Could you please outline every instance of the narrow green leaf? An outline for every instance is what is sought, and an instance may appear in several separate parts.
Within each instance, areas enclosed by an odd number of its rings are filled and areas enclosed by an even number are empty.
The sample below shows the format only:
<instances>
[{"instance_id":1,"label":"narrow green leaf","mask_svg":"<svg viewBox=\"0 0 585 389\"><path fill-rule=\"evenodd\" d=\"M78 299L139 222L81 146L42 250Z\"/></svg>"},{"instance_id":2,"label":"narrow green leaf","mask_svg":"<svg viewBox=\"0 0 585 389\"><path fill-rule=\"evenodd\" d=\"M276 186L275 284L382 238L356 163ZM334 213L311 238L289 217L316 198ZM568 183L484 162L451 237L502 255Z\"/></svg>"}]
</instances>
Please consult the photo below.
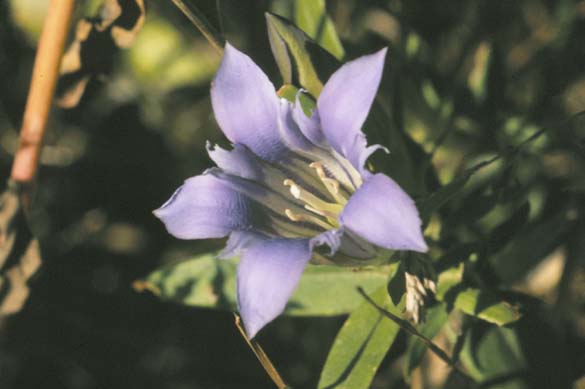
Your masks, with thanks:
<instances>
[{"instance_id":1,"label":"narrow green leaf","mask_svg":"<svg viewBox=\"0 0 585 389\"><path fill-rule=\"evenodd\" d=\"M454 179L450 182L428 196L422 203L420 207L421 216L423 223L427 223L432 213L438 210L446 203L460 193L465 185L473 175L481 169L491 164L500 158L497 156L489 160L480 163L470 168L462 175Z\"/></svg>"},{"instance_id":2,"label":"narrow green leaf","mask_svg":"<svg viewBox=\"0 0 585 389\"><path fill-rule=\"evenodd\" d=\"M231 260L217 260L214 253L207 253L194 258L166 265L156 270L147 277L145 281L149 286L160 298L190 306L232 309L236 306L235 291L235 279L236 263Z\"/></svg>"},{"instance_id":3,"label":"narrow green leaf","mask_svg":"<svg viewBox=\"0 0 585 389\"><path fill-rule=\"evenodd\" d=\"M462 282L463 265L459 267L447 270L439 275L438 288L436 296L437 300L446 303L448 307L454 307L469 315L477 317L485 321L501 326L509 324L519 320L522 316L518 308L500 299L492 292L466 286Z\"/></svg>"},{"instance_id":4,"label":"narrow green leaf","mask_svg":"<svg viewBox=\"0 0 585 389\"><path fill-rule=\"evenodd\" d=\"M521 315L517 307L499 299L492 293L474 288L468 288L458 293L454 299L454 306L467 314L475 316L486 321L500 326L515 322L520 319Z\"/></svg>"},{"instance_id":5,"label":"narrow green leaf","mask_svg":"<svg viewBox=\"0 0 585 389\"><path fill-rule=\"evenodd\" d=\"M315 101L310 96L305 93L299 93L299 89L293 85L285 84L278 91L278 95L283 98L291 102L296 103L297 95L304 113L309 117L310 117L316 105Z\"/></svg>"},{"instance_id":6,"label":"narrow green leaf","mask_svg":"<svg viewBox=\"0 0 585 389\"><path fill-rule=\"evenodd\" d=\"M423 201L420 207L421 218L425 225L429 220L431 215L446 203L460 193L470 177L469 173L464 175L453 180L449 183L431 194Z\"/></svg>"},{"instance_id":7,"label":"narrow green leaf","mask_svg":"<svg viewBox=\"0 0 585 389\"><path fill-rule=\"evenodd\" d=\"M169 300L182 304L192 306L236 310L236 260L217 260L214 254L205 254L194 258L165 266L150 274L145 281L149 289L155 291L162 299ZM355 269L335 266L315 266L309 265L301 278L298 288L290 299L284 314L299 316L330 316L346 314L352 311L362 304L363 300L355 290L359 286L370 292L386 284L389 275L393 268L388 266Z\"/></svg>"},{"instance_id":8,"label":"narrow green leaf","mask_svg":"<svg viewBox=\"0 0 585 389\"><path fill-rule=\"evenodd\" d=\"M272 50L285 83L293 83L293 75L296 75L301 86L310 92L314 97L318 97L323 87L324 82L341 65L332 55L322 48L301 30L285 19L277 15L266 13L269 38ZM292 67L293 60L295 66L293 72Z\"/></svg>"},{"instance_id":9,"label":"narrow green leaf","mask_svg":"<svg viewBox=\"0 0 585 389\"><path fill-rule=\"evenodd\" d=\"M400 328L393 322L384 318L369 302L364 302L347 319L337 336L329 353L319 381L318 387L322 389L329 388L365 388L369 387L379 366L396 338ZM371 295L376 302L395 314L400 316L401 308L392 305L385 288L381 287Z\"/></svg>"},{"instance_id":10,"label":"narrow green leaf","mask_svg":"<svg viewBox=\"0 0 585 389\"><path fill-rule=\"evenodd\" d=\"M476 99L481 102L485 100L487 93L487 87L490 64L492 60L492 46L488 41L483 41L478 45L473 58L473 66L467 78L467 83L468 87Z\"/></svg>"},{"instance_id":11,"label":"narrow green leaf","mask_svg":"<svg viewBox=\"0 0 585 389\"><path fill-rule=\"evenodd\" d=\"M204 14L196 5L189 1L177 0L172 0L176 7L180 9L183 13L193 24L216 50L221 54L225 44L225 39L207 19Z\"/></svg>"},{"instance_id":12,"label":"narrow green leaf","mask_svg":"<svg viewBox=\"0 0 585 389\"><path fill-rule=\"evenodd\" d=\"M490 252L497 252L512 240L526 223L528 219L530 211L530 204L527 200L523 205L518 208L510 217L510 218L495 228L490 235L488 244Z\"/></svg>"},{"instance_id":13,"label":"narrow green leaf","mask_svg":"<svg viewBox=\"0 0 585 389\"><path fill-rule=\"evenodd\" d=\"M267 22L267 28L270 47L282 77L284 85L293 83L293 70L291 60L285 40L281 36L278 31L275 23L270 23L269 21L273 16L266 14Z\"/></svg>"},{"instance_id":14,"label":"narrow green leaf","mask_svg":"<svg viewBox=\"0 0 585 389\"><path fill-rule=\"evenodd\" d=\"M418 327L418 331L427 338L432 340L439 332L448 319L448 314L444 304L439 304L427 310L426 315L426 319L424 323ZM419 366L427 349L427 345L419 338L411 336L408 340L403 373L406 381L409 382L411 373L414 369Z\"/></svg>"},{"instance_id":15,"label":"narrow green leaf","mask_svg":"<svg viewBox=\"0 0 585 389\"><path fill-rule=\"evenodd\" d=\"M503 282L509 284L521 278L553 250L561 244L561 238L571 227L571 223L565 210L560 210L558 213L544 220L527 225L515 237L502 251L490 259L499 276Z\"/></svg>"},{"instance_id":16,"label":"narrow green leaf","mask_svg":"<svg viewBox=\"0 0 585 389\"><path fill-rule=\"evenodd\" d=\"M395 272L390 276L387 288L388 293L391 300L394 305L398 305L406 292L405 272L404 265L403 257L399 257L401 258L397 263L398 265Z\"/></svg>"},{"instance_id":17,"label":"narrow green leaf","mask_svg":"<svg viewBox=\"0 0 585 389\"><path fill-rule=\"evenodd\" d=\"M472 254L476 253L480 250L479 243L461 243L456 245L455 245L443 254L439 259L435 261L434 265L435 269L439 273L450 268L457 267L459 264L468 260Z\"/></svg>"},{"instance_id":18,"label":"narrow green leaf","mask_svg":"<svg viewBox=\"0 0 585 389\"><path fill-rule=\"evenodd\" d=\"M424 193L424 174L428 161L427 155L418 144L399 128L392 114L388 109L385 103L379 98L374 101L367 121L364 126L364 130L368 136L369 144L382 144L388 148L389 153L385 154L381 152L374 154L371 158L377 170L389 175L403 187L408 193Z\"/></svg>"},{"instance_id":19,"label":"narrow green leaf","mask_svg":"<svg viewBox=\"0 0 585 389\"><path fill-rule=\"evenodd\" d=\"M472 223L478 220L493 210L500 200L499 193L489 193L488 190L487 185L481 185L479 188L474 190L463 198L457 201L456 209L450 210L444 225L452 226L456 226L461 224Z\"/></svg>"},{"instance_id":20,"label":"narrow green leaf","mask_svg":"<svg viewBox=\"0 0 585 389\"><path fill-rule=\"evenodd\" d=\"M304 316L330 316L350 313L362 304L363 300L355 290L359 285L369 293L386 284L392 265L380 267L372 268L349 269L336 266L310 266L302 277L298 288L292 296L284 314Z\"/></svg>"},{"instance_id":21,"label":"narrow green leaf","mask_svg":"<svg viewBox=\"0 0 585 389\"><path fill-rule=\"evenodd\" d=\"M338 59L344 58L344 50L331 19L327 14L324 0L297 0L295 3L295 22L298 27L303 30L312 38L324 48L332 54Z\"/></svg>"},{"instance_id":22,"label":"narrow green leaf","mask_svg":"<svg viewBox=\"0 0 585 389\"><path fill-rule=\"evenodd\" d=\"M530 388L526 378L526 360L523 354L521 345L514 329L482 325L472 327L467 334L460 357L462 363L473 378L482 383L482 387L493 387L511 389Z\"/></svg>"}]
</instances>

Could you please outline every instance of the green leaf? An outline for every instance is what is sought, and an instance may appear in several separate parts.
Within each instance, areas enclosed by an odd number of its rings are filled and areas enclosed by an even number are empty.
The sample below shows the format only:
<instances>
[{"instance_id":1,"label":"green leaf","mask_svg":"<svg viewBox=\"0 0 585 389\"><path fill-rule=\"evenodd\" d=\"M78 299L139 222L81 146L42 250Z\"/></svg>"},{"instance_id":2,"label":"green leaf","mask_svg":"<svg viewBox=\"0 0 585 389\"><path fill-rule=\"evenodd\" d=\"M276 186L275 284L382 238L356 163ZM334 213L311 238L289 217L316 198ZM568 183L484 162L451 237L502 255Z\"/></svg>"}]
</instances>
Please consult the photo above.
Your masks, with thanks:
<instances>
[{"instance_id":1,"label":"green leaf","mask_svg":"<svg viewBox=\"0 0 585 389\"><path fill-rule=\"evenodd\" d=\"M428 223L431 216L434 212L439 210L443 205L460 193L470 177L469 173L464 175L453 180L428 196L421 204L420 209L421 218L424 224Z\"/></svg>"},{"instance_id":2,"label":"green leaf","mask_svg":"<svg viewBox=\"0 0 585 389\"><path fill-rule=\"evenodd\" d=\"M393 322L384 318L369 302L364 302L347 319L337 336L329 353L319 381L318 387L322 389L329 388L346 388L350 389L370 387L372 381L378 368L395 339L399 331L399 327ZM386 307L391 312L399 316L401 309L392 304L384 287L377 289L371 296L376 303Z\"/></svg>"},{"instance_id":3,"label":"green leaf","mask_svg":"<svg viewBox=\"0 0 585 389\"><path fill-rule=\"evenodd\" d=\"M408 193L424 193L423 183L428 161L428 156L419 145L412 140L401 128L395 120L401 115L390 113L382 100L378 97L373 104L367 121L364 126L364 130L368 137L368 144L382 144L388 148L388 155L381 152L373 154L370 160L374 162L375 170L380 171L390 176L402 186ZM395 101L401 97L394 96Z\"/></svg>"},{"instance_id":4,"label":"green leaf","mask_svg":"<svg viewBox=\"0 0 585 389\"><path fill-rule=\"evenodd\" d=\"M162 299L171 301L190 306L232 309L236 308L235 289L235 281L236 263L232 260L218 260L215 253L207 253L188 260L168 264L156 270L147 277L145 281L149 290L153 291Z\"/></svg>"},{"instance_id":5,"label":"green leaf","mask_svg":"<svg viewBox=\"0 0 585 389\"><path fill-rule=\"evenodd\" d=\"M477 317L485 321L501 326L509 324L519 320L522 316L518 308L505 301L501 300L492 292L466 286L462 282L463 265L459 267L447 270L439 275L438 288L436 296L437 300L447 303L447 307L454 307L469 315Z\"/></svg>"},{"instance_id":6,"label":"green leaf","mask_svg":"<svg viewBox=\"0 0 585 389\"><path fill-rule=\"evenodd\" d=\"M482 387L492 387L512 389L529 388L526 378L526 361L517 335L514 329L482 325L476 325L467 333L460 357L461 361L471 376L477 381L482 383Z\"/></svg>"},{"instance_id":7,"label":"green leaf","mask_svg":"<svg viewBox=\"0 0 585 389\"><path fill-rule=\"evenodd\" d=\"M363 298L355 291L359 285L369 293L386 284L392 265L380 267L372 268L349 269L336 266L310 266L302 276L298 288L293 295L286 309L284 314L307 316L329 316L350 313L363 303Z\"/></svg>"},{"instance_id":8,"label":"green leaf","mask_svg":"<svg viewBox=\"0 0 585 389\"><path fill-rule=\"evenodd\" d=\"M316 105L315 101L310 96L305 93L299 93L299 89L293 85L285 84L277 92L278 96L283 98L293 103L296 103L296 99L298 95L301 107L306 115L310 117Z\"/></svg>"},{"instance_id":9,"label":"green leaf","mask_svg":"<svg viewBox=\"0 0 585 389\"><path fill-rule=\"evenodd\" d=\"M404 265L404 256L400 256L396 270L391 276L388 283L387 289L389 296L391 300L394 305L398 305L406 292L405 272Z\"/></svg>"},{"instance_id":10,"label":"green leaf","mask_svg":"<svg viewBox=\"0 0 585 389\"><path fill-rule=\"evenodd\" d=\"M237 260L217 260L214 254L205 254L188 260L164 266L149 275L145 281L150 289L164 299L191 306L236 310L236 274ZM309 265L301 278L298 288L290 299L284 314L300 316L329 316L347 314L359 306L364 301L355 290L359 286L370 292L385 285L393 266L386 266L354 269L342 267L321 265L317 266Z\"/></svg>"},{"instance_id":11,"label":"green leaf","mask_svg":"<svg viewBox=\"0 0 585 389\"><path fill-rule=\"evenodd\" d=\"M298 77L299 84L315 97L318 97L323 87L324 82L340 65L338 60L312 40L308 35L285 19L275 14L266 13L268 33L271 48L285 84L295 84L293 77Z\"/></svg>"},{"instance_id":12,"label":"green leaf","mask_svg":"<svg viewBox=\"0 0 585 389\"><path fill-rule=\"evenodd\" d=\"M488 193L487 185L482 185L468 194L467 194L456 202L456 209L450 210L444 225L453 226L457 226L461 224L471 223L475 222L493 210L501 199L500 193Z\"/></svg>"},{"instance_id":13,"label":"green leaf","mask_svg":"<svg viewBox=\"0 0 585 389\"><path fill-rule=\"evenodd\" d=\"M481 162L465 171L464 174L456 178L436 191L427 196L427 198L422 201L420 208L421 217L425 225L434 211L438 211L442 206L460 193L463 189L465 185L473 175L481 169L491 164L497 160L497 158L491 158L493 159Z\"/></svg>"},{"instance_id":14,"label":"green leaf","mask_svg":"<svg viewBox=\"0 0 585 389\"><path fill-rule=\"evenodd\" d=\"M426 311L426 318L424 323L418 327L418 331L427 338L432 340L439 332L448 319L448 314L444 304L439 304ZM418 337L411 336L408 340L403 373L406 381L410 381L410 376L413 370L420 365L421 362L427 349L426 344Z\"/></svg>"},{"instance_id":15,"label":"green leaf","mask_svg":"<svg viewBox=\"0 0 585 389\"><path fill-rule=\"evenodd\" d=\"M305 32L325 49L339 59L343 58L344 54L344 50L331 19L327 14L324 0L297 0L295 3L295 15L294 17L296 25Z\"/></svg>"},{"instance_id":16,"label":"green leaf","mask_svg":"<svg viewBox=\"0 0 585 389\"><path fill-rule=\"evenodd\" d=\"M479 44L475 52L473 59L473 66L467 78L467 83L468 87L474 96L479 102L483 102L485 100L487 93L488 76L491 60L492 62L492 46L489 42L485 41Z\"/></svg>"},{"instance_id":17,"label":"green leaf","mask_svg":"<svg viewBox=\"0 0 585 389\"><path fill-rule=\"evenodd\" d=\"M293 73L291 60L286 42L279 32L276 26L278 21L277 16L266 13L268 37L271 49L283 80L284 85L293 83ZM314 75L314 69L309 69L310 75Z\"/></svg>"},{"instance_id":18,"label":"green leaf","mask_svg":"<svg viewBox=\"0 0 585 389\"><path fill-rule=\"evenodd\" d=\"M472 254L476 254L480 250L479 243L461 243L455 245L443 254L440 258L435 261L434 266L436 271L439 272L458 266L459 264L468 260Z\"/></svg>"},{"instance_id":19,"label":"green leaf","mask_svg":"<svg viewBox=\"0 0 585 389\"><path fill-rule=\"evenodd\" d=\"M501 326L514 322L520 319L521 315L518 308L506 302L499 299L492 293L475 288L467 288L458 292L454 298L454 306L469 315L476 316L481 319L494 324Z\"/></svg>"},{"instance_id":20,"label":"green leaf","mask_svg":"<svg viewBox=\"0 0 585 389\"><path fill-rule=\"evenodd\" d=\"M516 235L526 223L528 220L530 212L530 203L526 200L510 217L510 218L495 228L490 234L488 244L490 252L497 252L509 243Z\"/></svg>"},{"instance_id":21,"label":"green leaf","mask_svg":"<svg viewBox=\"0 0 585 389\"><path fill-rule=\"evenodd\" d=\"M563 208L556 214L544 220L530 224L520 231L510 243L500 253L489 259L503 283L509 284L523 277L531 269L557 247L561 244L562 238L572 226L566 212ZM500 230L500 236L503 231L508 231L511 226L517 225L522 221L521 214L518 217L510 220L510 225L504 224Z\"/></svg>"}]
</instances>

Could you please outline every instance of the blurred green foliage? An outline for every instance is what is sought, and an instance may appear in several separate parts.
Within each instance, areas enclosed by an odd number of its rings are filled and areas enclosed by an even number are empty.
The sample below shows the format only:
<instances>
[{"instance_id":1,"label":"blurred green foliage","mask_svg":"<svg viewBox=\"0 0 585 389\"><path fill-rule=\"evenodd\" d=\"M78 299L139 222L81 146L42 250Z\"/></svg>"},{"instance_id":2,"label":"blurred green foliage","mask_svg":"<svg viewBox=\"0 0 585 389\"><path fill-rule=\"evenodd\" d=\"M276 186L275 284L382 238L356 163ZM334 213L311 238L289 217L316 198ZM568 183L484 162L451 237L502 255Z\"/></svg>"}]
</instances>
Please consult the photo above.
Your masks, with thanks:
<instances>
[{"instance_id":1,"label":"blurred green foliage","mask_svg":"<svg viewBox=\"0 0 585 389\"><path fill-rule=\"evenodd\" d=\"M427 321L417 329L442 347L472 378L452 374L419 340L408 335L360 298L354 288L359 283L393 314L401 315L403 302L390 300L384 284L391 278L390 289L399 290L404 268L395 266L359 271L316 268L307 273L289 311L311 317L281 317L260 334L259 340L287 382L296 387L398 388L409 387L488 387L531 388L584 387L585 358L585 122L585 45L585 4L581 1L364 1L207 1L190 0L227 39L253 57L277 85L294 84L316 97L328 76L344 61L389 45L387 66L376 105L365 127L370 143L383 143L392 154L374 156L372 166L393 176L416 199L424 219L431 250L427 259L439 274L438 295L428 303ZM205 141L225 143L212 117L208 85L221 58L170 2L147 2L147 21L134 46L117 57L114 71L107 79L92 81L81 104L75 109L53 111L31 221L44 249L45 267L36 280L26 310L0 325L0 386L4 388L99 388L268 387L272 385L235 329L230 311L207 309L213 306L233 308L233 262L217 262L209 256L223 244L219 241L183 242L171 238L149 212L161 204L181 181L212 165L205 153ZM47 1L11 1L0 4L0 171L7 177L15 147L37 38ZM90 13L99 1L87 1L78 7L77 17ZM153 293L137 293L130 285L142 278ZM173 301L207 308L195 309L159 300L156 294ZM314 316L351 312L349 316L319 318ZM395 258L407 264L409 256Z\"/></svg>"}]
</instances>

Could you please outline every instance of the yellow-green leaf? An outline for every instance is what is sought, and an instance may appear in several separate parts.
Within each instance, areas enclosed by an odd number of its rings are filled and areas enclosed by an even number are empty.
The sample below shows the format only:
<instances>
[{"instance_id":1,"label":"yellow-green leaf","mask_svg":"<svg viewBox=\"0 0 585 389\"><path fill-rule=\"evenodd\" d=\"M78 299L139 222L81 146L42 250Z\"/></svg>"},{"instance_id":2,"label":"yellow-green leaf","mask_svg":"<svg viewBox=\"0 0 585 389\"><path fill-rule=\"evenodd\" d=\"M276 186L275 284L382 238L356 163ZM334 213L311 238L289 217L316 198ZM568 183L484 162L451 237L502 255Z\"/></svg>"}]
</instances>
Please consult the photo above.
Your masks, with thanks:
<instances>
[{"instance_id":1,"label":"yellow-green leaf","mask_svg":"<svg viewBox=\"0 0 585 389\"><path fill-rule=\"evenodd\" d=\"M329 388L345 389L364 388L369 387L379 366L396 338L400 328L397 324L384 318L369 302L363 302L361 306L350 315L342 327L335 340L325 363L319 382L318 387L322 389ZM375 291L371 296L376 303L383 306L396 315L400 315L401 308L393 306L384 287Z\"/></svg>"},{"instance_id":2,"label":"yellow-green leaf","mask_svg":"<svg viewBox=\"0 0 585 389\"><path fill-rule=\"evenodd\" d=\"M304 31L325 49L335 56L338 59L342 59L344 55L344 49L331 19L327 14L324 0L297 0L295 3L295 21L298 27Z\"/></svg>"},{"instance_id":3,"label":"yellow-green leaf","mask_svg":"<svg viewBox=\"0 0 585 389\"><path fill-rule=\"evenodd\" d=\"M443 301L451 305L469 315L475 316L488 322L501 326L509 324L519 320L522 316L518 307L500 299L496 294L490 291L466 286L462 283L462 278L463 267L448 269L439 275L438 290L436 295L437 301Z\"/></svg>"}]
</instances>

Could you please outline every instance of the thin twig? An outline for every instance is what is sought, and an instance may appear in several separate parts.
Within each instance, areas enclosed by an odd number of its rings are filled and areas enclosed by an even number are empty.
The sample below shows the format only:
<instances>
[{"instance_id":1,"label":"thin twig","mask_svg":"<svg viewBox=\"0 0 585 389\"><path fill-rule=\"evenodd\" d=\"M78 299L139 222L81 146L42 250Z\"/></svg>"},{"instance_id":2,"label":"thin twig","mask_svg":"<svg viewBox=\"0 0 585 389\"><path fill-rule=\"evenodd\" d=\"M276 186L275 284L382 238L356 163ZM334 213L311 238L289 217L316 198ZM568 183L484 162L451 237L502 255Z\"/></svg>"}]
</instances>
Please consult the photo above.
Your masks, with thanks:
<instances>
[{"instance_id":1,"label":"thin twig","mask_svg":"<svg viewBox=\"0 0 585 389\"><path fill-rule=\"evenodd\" d=\"M504 157L505 156L516 156L517 154L523 147L532 142L544 134L549 129L545 127L537 131L516 145L509 147L504 153L499 153L493 157L488 160L480 162L476 165L469 169L472 173L483 168Z\"/></svg>"},{"instance_id":2,"label":"thin twig","mask_svg":"<svg viewBox=\"0 0 585 389\"><path fill-rule=\"evenodd\" d=\"M26 184L31 184L34 180L38 169L39 157L48 117L59 72L59 67L71 18L75 4L75 0L52 0L49 7L39 42L20 134L20 141L11 172L11 179Z\"/></svg>"},{"instance_id":3,"label":"thin twig","mask_svg":"<svg viewBox=\"0 0 585 389\"><path fill-rule=\"evenodd\" d=\"M378 305L375 301L371 299L361 287L358 287L358 292L375 308L384 316L390 319L400 327L410 334L417 337L423 341L431 351L447 364L453 368L455 372L456 372L465 378L474 381L471 377L457 365L457 363L450 358L447 353L429 339L423 335L411 324L407 321L400 318Z\"/></svg>"},{"instance_id":4,"label":"thin twig","mask_svg":"<svg viewBox=\"0 0 585 389\"><path fill-rule=\"evenodd\" d=\"M289 388L284 381L266 354L257 341L249 339L241 323L240 317L236 314L234 314L235 318L235 324L239 331L242 336L261 364L264 369L276 386L280 389L284 389Z\"/></svg>"},{"instance_id":5,"label":"thin twig","mask_svg":"<svg viewBox=\"0 0 585 389\"><path fill-rule=\"evenodd\" d=\"M223 51L223 48L225 44L225 40L221 34L213 27L205 17L203 13L192 4L181 0L171 0L177 8L183 12L183 13L203 35L217 52L222 55Z\"/></svg>"}]
</instances>

